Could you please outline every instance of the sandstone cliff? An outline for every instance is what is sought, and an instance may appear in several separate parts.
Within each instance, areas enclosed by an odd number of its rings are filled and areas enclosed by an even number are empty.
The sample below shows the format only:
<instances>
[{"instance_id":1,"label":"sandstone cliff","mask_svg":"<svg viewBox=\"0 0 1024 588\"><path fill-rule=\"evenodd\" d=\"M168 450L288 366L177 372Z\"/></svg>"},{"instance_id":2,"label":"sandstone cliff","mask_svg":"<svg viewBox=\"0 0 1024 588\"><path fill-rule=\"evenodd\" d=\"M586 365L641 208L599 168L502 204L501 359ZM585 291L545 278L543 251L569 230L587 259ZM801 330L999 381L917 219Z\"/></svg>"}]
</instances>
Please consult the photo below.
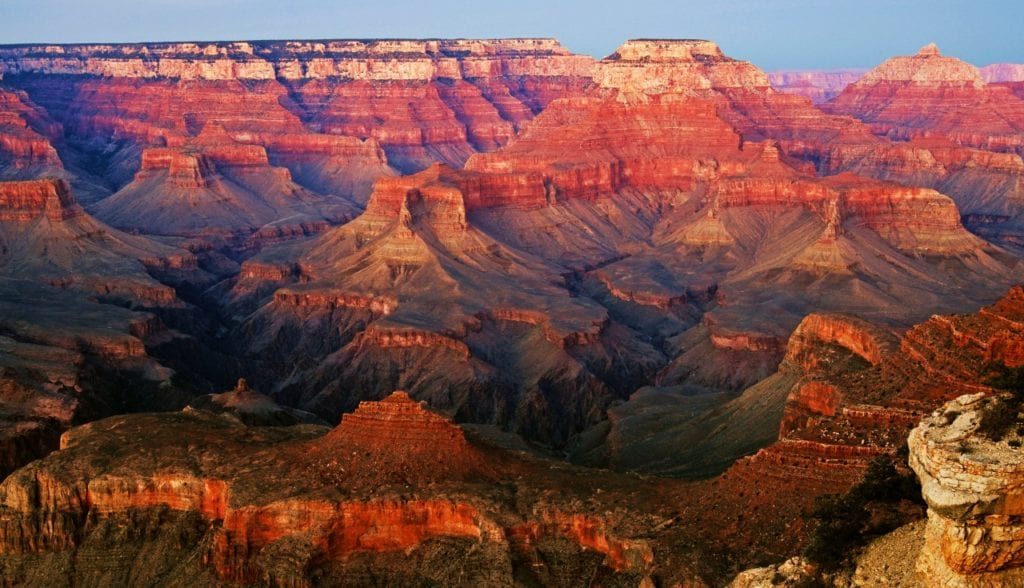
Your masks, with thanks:
<instances>
[{"instance_id":1,"label":"sandstone cliff","mask_svg":"<svg viewBox=\"0 0 1024 588\"><path fill-rule=\"evenodd\" d=\"M8 578L46 577L48 581L79 579L178 578L201 584L267 582L309 586L317 577L359 577L372 584L403 576L415 581L447 582L460 578L487 584L527 581L553 585L572 585L576 570L628 585L641 585L657 572L666 581L700 581L681 559L654 559L654 540L635 536L665 519L668 502L643 486L610 491L603 473L593 488L589 473L547 464L468 442L459 429L398 393L381 402L367 402L325 437L321 426L247 428L222 417L199 414L128 416L78 428L63 436L61 451L8 479L0 488L0 564ZM428 467L447 450L457 451L452 457L475 452L494 473L515 486L511 494L473 478L460 479L464 464L453 461L447 470ZM147 553L145 566L134 558L104 557L126 552L99 529L120 525L148 531L138 546ZM348 474L374 478L374 469L346 471L349 454L398 470L405 474L398 482L384 475L365 488ZM69 573L47 565L48 560L90 555L99 557ZM140 460L124 442L144 432L156 459ZM124 449L106 453L102 463L88 457L110 442ZM390 458L411 451L405 464L419 467L401 467ZM192 459L185 447L202 447L202 459ZM632 507L614 506L616 499L632 497ZM608 505L603 515L592 514L597 503ZM187 540L176 544L165 541L175 535ZM191 542L198 532L211 540ZM559 489L568 489L572 496L559 496ZM287 552L291 565L278 558Z\"/></svg>"}]
</instances>

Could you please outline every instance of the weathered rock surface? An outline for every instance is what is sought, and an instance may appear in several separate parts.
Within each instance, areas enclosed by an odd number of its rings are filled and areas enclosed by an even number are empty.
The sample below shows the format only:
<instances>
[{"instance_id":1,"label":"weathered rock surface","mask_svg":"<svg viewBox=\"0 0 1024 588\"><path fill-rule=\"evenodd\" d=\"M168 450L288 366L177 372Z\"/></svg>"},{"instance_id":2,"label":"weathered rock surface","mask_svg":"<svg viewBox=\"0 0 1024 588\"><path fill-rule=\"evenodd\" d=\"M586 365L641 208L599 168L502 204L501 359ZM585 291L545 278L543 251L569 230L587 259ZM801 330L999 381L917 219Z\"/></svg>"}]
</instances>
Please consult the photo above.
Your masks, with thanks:
<instances>
[{"instance_id":1,"label":"weathered rock surface","mask_svg":"<svg viewBox=\"0 0 1024 588\"><path fill-rule=\"evenodd\" d=\"M398 393L381 402L368 402L325 436L325 428L312 426L246 428L232 420L199 413L118 417L77 428L63 436L62 450L10 477L0 488L0 565L8 579L58 581L147 578L208 584L265 582L304 585L329 578L359 578L359 583L386 583L398 578L446 583L459 579L486 584L533 583L572 586L580 573L627 585L646 585L654 574L666 582L701 582L680 552L657 561L655 545L678 540L651 528L670 528L671 501L628 479L542 462L471 443L450 423ZM398 468L392 457L409 451L400 481L382 475L372 487L362 485L375 471L344 471L350 455ZM466 462L452 461L447 469L428 468L446 448L478 455L490 473L464 478ZM148 554L142 559L114 557L126 547L103 529L144 532L135 544ZM129 441L144 432L149 456L143 457ZM69 558L92 563L62 569L50 563ZM658 482L663 491L679 486Z\"/></svg>"},{"instance_id":2,"label":"weathered rock surface","mask_svg":"<svg viewBox=\"0 0 1024 588\"><path fill-rule=\"evenodd\" d=\"M963 396L943 406L914 429L909 438L910 464L921 480L923 495L929 506L925 542L917 562L918 574L939 586L1007 586L1024 582L1024 502L1024 456L1021 451L1020 415L1008 415L1016 424L997 440L987 438L983 427L993 411L1021 410L1017 402L1007 403L981 393Z\"/></svg>"},{"instance_id":3,"label":"weathered rock surface","mask_svg":"<svg viewBox=\"0 0 1024 588\"><path fill-rule=\"evenodd\" d=\"M878 133L901 139L936 136L945 137L960 145L998 151L1020 152L1024 145L1024 103L1005 88L985 84L977 68L958 59L942 56L934 44L923 48L915 55L892 58L866 74L827 105L828 111L852 115L866 122ZM955 104L971 105L956 115Z\"/></svg>"},{"instance_id":4,"label":"weathered rock surface","mask_svg":"<svg viewBox=\"0 0 1024 588\"><path fill-rule=\"evenodd\" d=\"M804 159L827 152L830 140L840 140L870 151L889 144L849 117L827 116L799 98L775 93L757 67L727 57L712 42L630 41L593 68L594 85L579 95L553 101L503 149L471 155L462 170L437 165L411 176L380 178L362 215L310 242L267 250L246 263L228 306L245 326L244 339L254 358L270 348L288 350L271 362L282 366L304 356L312 376L279 384L274 397L331 419L355 406L356 368L389 376L372 386L375 395L400 386L419 399L437 399L461 418L494 422L524 432L542 428L545 442L564 443L570 435L548 433L547 428L605 426L596 415L643 384L693 385L736 394L771 373L784 354L786 338L808 311L853 312L874 320L900 325L988 301L1013 284L1021 268L1015 259L964 230L954 201L934 189L898 185L838 172L821 179ZM609 348L651 349L649 341L658 345L638 369L626 367ZM587 390L566 403L539 390L548 385ZM527 340L552 350L544 361L524 364ZM495 403L486 389L512 387L507 403ZM438 381L455 382L463 392L454 398L439 389ZM606 443L583 453L612 460ZM457 367L438 374L438 361Z\"/></svg>"},{"instance_id":5,"label":"weathered rock surface","mask_svg":"<svg viewBox=\"0 0 1024 588\"><path fill-rule=\"evenodd\" d=\"M115 584L172 578L179 583L312 583L342 575L354 582L572 584L583 576L602 584L718 580L793 552L807 532L799 516L816 494L840 492L858 480L871 458L893 453L916 420L958 393L989 391L987 364L1020 365L1020 290L975 315L937 316L989 304L1022 278L1024 176L1014 82L986 85L974 67L927 50L885 63L820 109L804 97L773 90L768 75L703 40L632 40L601 62L574 55L548 40L412 41L405 40L0 47L0 188L0 366L4 421L0 465L11 470L50 450L67 425L127 410L180 408L194 391L224 390L241 374L268 396L241 389L197 399L188 414L120 418L70 434L66 450L12 477L0 545L14 546L3 564L18 581L60 581L73 560L77 582ZM691 477L723 476L690 485L534 463L476 442L419 401L501 440L520 437L585 464ZM340 427L275 427L302 420L301 410ZM100 222L159 237L124 234ZM137 550L122 537L147 537Z\"/></svg>"}]
</instances>

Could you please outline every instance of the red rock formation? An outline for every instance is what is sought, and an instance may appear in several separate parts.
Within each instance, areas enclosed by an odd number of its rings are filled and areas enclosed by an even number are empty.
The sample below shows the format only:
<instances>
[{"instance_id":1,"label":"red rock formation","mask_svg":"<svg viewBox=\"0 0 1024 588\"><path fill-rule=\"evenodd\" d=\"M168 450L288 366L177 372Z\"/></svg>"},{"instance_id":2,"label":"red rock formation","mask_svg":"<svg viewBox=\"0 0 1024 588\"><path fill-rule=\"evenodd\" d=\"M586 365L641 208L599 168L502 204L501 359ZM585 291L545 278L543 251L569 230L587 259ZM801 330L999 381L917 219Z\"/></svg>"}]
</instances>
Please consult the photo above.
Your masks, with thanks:
<instances>
[{"instance_id":1,"label":"red rock formation","mask_svg":"<svg viewBox=\"0 0 1024 588\"><path fill-rule=\"evenodd\" d=\"M0 182L0 221L27 222L44 216L53 221L62 221L83 213L81 209L75 202L67 183L59 180L34 180L28 181Z\"/></svg>"},{"instance_id":2,"label":"red rock formation","mask_svg":"<svg viewBox=\"0 0 1024 588\"><path fill-rule=\"evenodd\" d=\"M462 431L447 418L427 410L422 403L414 401L403 391L397 391L380 401L363 401L354 412L343 415L341 423L313 447L312 452L329 462L322 466L330 471L324 474L347 477L368 475L378 481L394 476L419 479L448 478L483 474L483 459L467 442Z\"/></svg>"},{"instance_id":3,"label":"red rock formation","mask_svg":"<svg viewBox=\"0 0 1024 588\"><path fill-rule=\"evenodd\" d=\"M0 52L0 70L14 74L45 105L63 110L66 128L79 135L105 134L141 144L181 144L182 138L214 122L234 133L312 135L320 143L319 132L373 140L369 155L379 141L393 166L404 170L419 169L437 160L459 165L475 150L491 150L505 144L523 124L555 97L578 91L589 82L593 59L572 55L553 40L506 40L484 41L360 41L127 45L115 46L93 45L13 48ZM364 200L370 180L367 169L317 154L317 148L298 148L294 138L278 160L314 189L338 191ZM70 80L74 90L69 102L65 82L51 83L46 79L54 74L103 76L104 81ZM387 173L386 165L366 159L362 164L375 166L375 174ZM260 142L270 149L275 140L266 138Z\"/></svg>"},{"instance_id":4,"label":"red rock formation","mask_svg":"<svg viewBox=\"0 0 1024 588\"><path fill-rule=\"evenodd\" d=\"M1017 287L1000 301L974 314L935 317L907 331L897 343L891 334L854 318L813 314L803 321L791 339L783 371L798 365L800 377L789 392L777 442L738 462L713 483L714 492L739 497L738 504L767 506L781 517L793 516L817 494L843 492L857 482L871 458L894 453L921 418L944 402L967 392L993 392L986 383L992 374L990 365L1021 360L1014 349L1023 338L1019 321L1024 314L1024 292ZM786 533L800 533L800 529L788 526ZM758 487L752 495L745 488Z\"/></svg>"},{"instance_id":5,"label":"red rock formation","mask_svg":"<svg viewBox=\"0 0 1024 588\"><path fill-rule=\"evenodd\" d=\"M74 552L95 539L85 521L134 521L156 506L169 515L145 540L176 530L177 513L189 514L213 535L188 558L192 572L209 571L222 581L253 583L272 576L278 581L299 581L316 568L333 575L332 566L352 565L358 558L428 553L435 539L447 538L448 558L467 558L479 548L501 554L506 565L529 568L551 549L576 559L565 547L600 555L593 563L605 574L647 575L656 564L653 542L620 531L659 516L660 504L612 514L605 518L568 507L573 502L539 495L564 483L559 472L490 448L487 467L502 470L528 495L538 495L522 513L512 502L494 499L479 483L484 454L448 421L398 392L381 402L365 402L324 437L317 427L246 428L202 412L117 418L106 426L88 425L65 434L61 450L49 461L65 463L61 472L37 462L34 473L20 472L0 486L0 557L34 558L57 552ZM79 462L113 437L148 429L157 453L176 456L185 437L206 444L220 440L236 455L273 469L239 468L220 451L197 461L179 461L173 466L152 468L119 451L104 464ZM266 560L284 546L303 544L302 569L284 570ZM551 562L527 573L562 574L562 563ZM410 561L404 567L406 573L435 574ZM396 488L388 472L405 474ZM476 472L469 478L464 477L469 457ZM593 492L576 483L573 492ZM361 498L368 490L379 496L371 499ZM385 468L347 469L359 465Z\"/></svg>"},{"instance_id":6,"label":"red rock formation","mask_svg":"<svg viewBox=\"0 0 1024 588\"><path fill-rule=\"evenodd\" d=\"M24 177L28 174L60 171L63 166L50 140L61 132L58 127L42 113L28 103L26 96L0 86L0 177Z\"/></svg>"},{"instance_id":7,"label":"red rock formation","mask_svg":"<svg viewBox=\"0 0 1024 588\"><path fill-rule=\"evenodd\" d=\"M1024 147L1021 135L1024 128L1024 102L1004 88L985 84L976 68L957 59L942 56L934 45L928 45L915 55L890 59L847 88L826 107L828 111L853 115L869 124L875 132L899 139L935 136L945 137L961 145L1000 151L1021 151Z\"/></svg>"},{"instance_id":8,"label":"red rock formation","mask_svg":"<svg viewBox=\"0 0 1024 588\"><path fill-rule=\"evenodd\" d=\"M862 358L873 366L879 364L883 358L895 349L895 343L891 334L862 320L847 316L812 314L804 319L790 337L787 349L786 361L800 366L806 370L816 370L821 359L817 354L822 345L834 344L848 350Z\"/></svg>"},{"instance_id":9,"label":"red rock formation","mask_svg":"<svg viewBox=\"0 0 1024 588\"><path fill-rule=\"evenodd\" d=\"M544 513L540 521L531 521L508 531L510 539L516 549L526 549L546 536L562 537L605 555L605 564L616 570L633 570L646 568L654 563L654 555L647 542L620 539L608 533L603 521L584 515L552 512Z\"/></svg>"}]
</instances>

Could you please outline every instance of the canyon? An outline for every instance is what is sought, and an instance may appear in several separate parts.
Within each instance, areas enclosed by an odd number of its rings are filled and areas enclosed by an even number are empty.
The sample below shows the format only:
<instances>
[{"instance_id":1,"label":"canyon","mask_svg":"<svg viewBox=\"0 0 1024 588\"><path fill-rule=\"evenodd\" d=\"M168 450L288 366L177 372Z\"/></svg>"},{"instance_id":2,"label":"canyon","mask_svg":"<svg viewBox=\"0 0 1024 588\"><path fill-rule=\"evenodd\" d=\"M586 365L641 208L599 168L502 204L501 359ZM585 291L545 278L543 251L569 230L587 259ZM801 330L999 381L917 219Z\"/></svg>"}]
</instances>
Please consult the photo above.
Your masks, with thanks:
<instances>
[{"instance_id":1,"label":"canyon","mask_svg":"<svg viewBox=\"0 0 1024 588\"><path fill-rule=\"evenodd\" d=\"M980 69L929 46L863 71L766 73L706 40L633 39L602 60L574 54L553 39L348 40L0 46L0 476L0 570L15 582L147 583L312 585L343 576L356 583L571 585L583 575L602 585L720 584L748 566L782 562L809 541L815 497L847 493L880 458L900 463L907 436L934 411L966 393L994 397L1005 391L992 378L1024 364L1024 208L1024 94L1012 63ZM914 453L910 464L925 482L926 510L898 513L928 520L920 573L960 579L1019 566L1016 547L983 544L992 561L960 553L955 538L991 521L948 519L941 468ZM1009 518L998 533L1016 533L1016 506L986 515Z\"/></svg>"}]
</instances>

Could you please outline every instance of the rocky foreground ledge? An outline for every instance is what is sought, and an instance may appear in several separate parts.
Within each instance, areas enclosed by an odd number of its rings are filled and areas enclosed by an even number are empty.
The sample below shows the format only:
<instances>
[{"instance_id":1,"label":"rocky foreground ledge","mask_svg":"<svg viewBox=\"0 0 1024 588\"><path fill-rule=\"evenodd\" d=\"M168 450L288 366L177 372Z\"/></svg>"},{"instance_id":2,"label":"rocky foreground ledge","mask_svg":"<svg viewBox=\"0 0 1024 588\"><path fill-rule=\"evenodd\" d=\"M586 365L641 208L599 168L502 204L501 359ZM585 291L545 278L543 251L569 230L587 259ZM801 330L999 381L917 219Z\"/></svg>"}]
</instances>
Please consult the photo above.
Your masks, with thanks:
<instances>
[{"instance_id":1,"label":"rocky foreground ledge","mask_svg":"<svg viewBox=\"0 0 1024 588\"><path fill-rule=\"evenodd\" d=\"M1024 430L1019 417L1020 403L1002 398L976 394L963 396L949 403L924 420L909 436L910 464L921 480L923 495L929 507L925 543L917 563L918 573L938 587L1024 586L1024 452L1021 448L1021 434Z\"/></svg>"},{"instance_id":2,"label":"rocky foreground ledge","mask_svg":"<svg viewBox=\"0 0 1024 588\"><path fill-rule=\"evenodd\" d=\"M949 402L925 418L909 433L909 464L921 482L922 495L927 505L927 521L916 521L878 538L852 559L856 569L826 573L802 556L770 566L749 569L736 576L729 588L754 588L816 585L842 587L857 586L890 586L960 588L998 588L1024 585L1024 450L1024 420L1020 419L1024 405L1018 395L981 393L964 395Z\"/></svg>"}]
</instances>

